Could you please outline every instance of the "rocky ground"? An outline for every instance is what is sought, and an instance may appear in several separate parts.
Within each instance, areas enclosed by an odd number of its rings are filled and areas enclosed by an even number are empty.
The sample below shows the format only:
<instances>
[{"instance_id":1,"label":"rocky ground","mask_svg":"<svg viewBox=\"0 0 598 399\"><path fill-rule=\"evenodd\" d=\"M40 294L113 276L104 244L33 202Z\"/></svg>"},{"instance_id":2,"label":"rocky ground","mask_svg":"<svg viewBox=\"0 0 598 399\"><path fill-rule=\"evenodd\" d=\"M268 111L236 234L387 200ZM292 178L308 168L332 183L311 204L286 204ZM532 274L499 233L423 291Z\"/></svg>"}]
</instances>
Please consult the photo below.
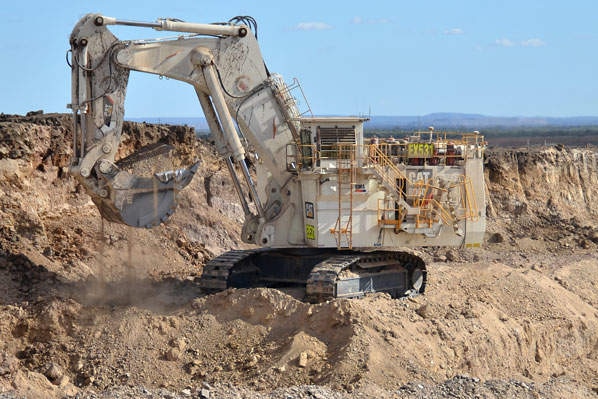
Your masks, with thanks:
<instances>
[{"instance_id":1,"label":"rocky ground","mask_svg":"<svg viewBox=\"0 0 598 399\"><path fill-rule=\"evenodd\" d=\"M506 398L592 398L598 396L598 161L595 149L556 147L528 149L488 149L487 169L489 227L486 246L480 250L428 249L429 282L425 296L396 301L383 294L318 304L302 303L298 290L248 289L204 295L195 280L206 260L229 249L244 247L238 236L242 211L235 201L226 169L208 142L195 140L191 128L127 123L122 157L155 138L176 145L183 163L196 156L203 160L197 177L181 194L178 210L169 222L150 230L136 230L102 221L95 207L66 171L70 156L71 125L66 115L0 116L0 398Z\"/></svg>"}]
</instances>

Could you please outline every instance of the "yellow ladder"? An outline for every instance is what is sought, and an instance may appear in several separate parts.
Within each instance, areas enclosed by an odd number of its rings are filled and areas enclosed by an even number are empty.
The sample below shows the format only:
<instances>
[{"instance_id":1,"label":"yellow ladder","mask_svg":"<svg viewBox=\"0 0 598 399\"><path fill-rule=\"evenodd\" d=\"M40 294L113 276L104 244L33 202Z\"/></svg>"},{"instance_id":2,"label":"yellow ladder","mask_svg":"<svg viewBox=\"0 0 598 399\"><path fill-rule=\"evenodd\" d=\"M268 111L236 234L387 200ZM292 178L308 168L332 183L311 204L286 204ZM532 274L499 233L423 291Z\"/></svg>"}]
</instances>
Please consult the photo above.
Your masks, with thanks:
<instances>
[{"instance_id":1,"label":"yellow ladder","mask_svg":"<svg viewBox=\"0 0 598 399\"><path fill-rule=\"evenodd\" d=\"M479 212L478 207L474 193L473 185L471 179L467 176L462 176L460 180L460 184L462 185L463 189L461 193L462 195L461 201L465 212L464 218L473 221L477 221L479 218Z\"/></svg>"},{"instance_id":2,"label":"yellow ladder","mask_svg":"<svg viewBox=\"0 0 598 399\"><path fill-rule=\"evenodd\" d=\"M334 227L329 231L334 235L338 249L352 249L352 236L353 193L356 177L356 172L355 149L353 145L346 145L338 144L337 175L338 205L338 216ZM348 198L343 198L344 191L348 189Z\"/></svg>"}]
</instances>

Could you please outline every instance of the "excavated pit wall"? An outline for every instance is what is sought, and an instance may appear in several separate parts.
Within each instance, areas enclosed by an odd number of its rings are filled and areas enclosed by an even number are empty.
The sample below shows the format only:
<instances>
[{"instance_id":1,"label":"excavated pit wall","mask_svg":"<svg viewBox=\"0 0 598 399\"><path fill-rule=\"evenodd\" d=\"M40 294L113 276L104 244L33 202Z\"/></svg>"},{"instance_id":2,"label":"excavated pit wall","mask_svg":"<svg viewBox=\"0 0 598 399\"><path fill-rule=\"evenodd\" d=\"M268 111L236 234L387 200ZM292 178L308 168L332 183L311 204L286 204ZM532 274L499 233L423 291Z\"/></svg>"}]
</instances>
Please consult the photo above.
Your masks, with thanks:
<instances>
[{"instance_id":1,"label":"excavated pit wall","mask_svg":"<svg viewBox=\"0 0 598 399\"><path fill-rule=\"evenodd\" d=\"M490 217L490 233L505 233L515 239L538 234L533 228L554 227L560 226L562 235L569 234L579 235L580 240L598 241L596 230L598 223L598 150L594 148L569 148L559 145L552 147L540 147L533 149L501 150L491 150L487 152L486 172L489 197L487 212Z\"/></svg>"}]
</instances>

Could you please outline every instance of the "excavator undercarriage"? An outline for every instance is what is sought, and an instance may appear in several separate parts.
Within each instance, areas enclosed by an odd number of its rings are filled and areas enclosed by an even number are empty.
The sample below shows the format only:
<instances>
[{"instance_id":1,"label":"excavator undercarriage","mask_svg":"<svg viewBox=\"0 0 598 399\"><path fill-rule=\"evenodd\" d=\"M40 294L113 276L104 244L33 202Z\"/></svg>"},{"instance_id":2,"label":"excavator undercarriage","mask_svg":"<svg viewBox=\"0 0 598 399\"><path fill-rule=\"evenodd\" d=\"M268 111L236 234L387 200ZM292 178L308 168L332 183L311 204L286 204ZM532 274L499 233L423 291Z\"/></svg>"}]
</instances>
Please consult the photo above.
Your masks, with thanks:
<instances>
[{"instance_id":1,"label":"excavator undercarriage","mask_svg":"<svg viewBox=\"0 0 598 399\"><path fill-rule=\"evenodd\" d=\"M296 285L305 286L305 299L311 302L320 302L335 298L351 298L360 297L373 292L386 292L394 298L417 295L424 292L426 281L426 269L423 260L413 252L387 251L362 252L356 251L340 251L333 249L304 249L266 249L229 251L209 261L205 266L200 282L201 287L210 293L231 288L246 288L258 286L273 286Z\"/></svg>"}]
</instances>

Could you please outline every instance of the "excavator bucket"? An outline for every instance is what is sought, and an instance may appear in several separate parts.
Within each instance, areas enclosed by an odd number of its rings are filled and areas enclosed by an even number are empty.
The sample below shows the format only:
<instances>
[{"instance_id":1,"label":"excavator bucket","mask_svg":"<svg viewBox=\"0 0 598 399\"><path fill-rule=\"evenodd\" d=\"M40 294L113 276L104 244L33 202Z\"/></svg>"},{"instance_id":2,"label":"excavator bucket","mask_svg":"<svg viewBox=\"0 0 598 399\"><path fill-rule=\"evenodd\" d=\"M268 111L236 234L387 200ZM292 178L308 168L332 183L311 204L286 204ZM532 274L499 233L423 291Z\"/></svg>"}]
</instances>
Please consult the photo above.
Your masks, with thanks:
<instances>
[{"instance_id":1,"label":"excavator bucket","mask_svg":"<svg viewBox=\"0 0 598 399\"><path fill-rule=\"evenodd\" d=\"M166 221L174 212L177 204L176 197L178 192L190 183L198 167L199 161L189 168L157 173L151 177L141 177L133 175L125 171L118 172L111 183L112 193L109 199L102 198L99 202L95 201L103 217L110 221L126 224L135 227L143 227L150 228Z\"/></svg>"},{"instance_id":2,"label":"excavator bucket","mask_svg":"<svg viewBox=\"0 0 598 399\"><path fill-rule=\"evenodd\" d=\"M110 189L111 195L107 197L92 196L92 199L97 206L102 216L109 221L126 224L135 227L141 227L150 228L164 222L173 214L177 204L176 199L177 193L190 183L199 165L198 161L189 168L157 173L151 177L142 177L134 175L126 171L119 171L107 185Z\"/></svg>"},{"instance_id":3,"label":"excavator bucket","mask_svg":"<svg viewBox=\"0 0 598 399\"><path fill-rule=\"evenodd\" d=\"M174 212L177 205L176 199L178 192L190 183L199 166L199 161L186 168L156 172L149 172L156 168L157 158L168 159L171 146L160 145L137 153L114 164L110 163L99 164L98 169L98 175L102 177L96 181L100 188L97 195L92 195L92 200L97 206L102 216L109 221L126 224L135 227L141 227L150 228L166 221Z\"/></svg>"}]
</instances>

